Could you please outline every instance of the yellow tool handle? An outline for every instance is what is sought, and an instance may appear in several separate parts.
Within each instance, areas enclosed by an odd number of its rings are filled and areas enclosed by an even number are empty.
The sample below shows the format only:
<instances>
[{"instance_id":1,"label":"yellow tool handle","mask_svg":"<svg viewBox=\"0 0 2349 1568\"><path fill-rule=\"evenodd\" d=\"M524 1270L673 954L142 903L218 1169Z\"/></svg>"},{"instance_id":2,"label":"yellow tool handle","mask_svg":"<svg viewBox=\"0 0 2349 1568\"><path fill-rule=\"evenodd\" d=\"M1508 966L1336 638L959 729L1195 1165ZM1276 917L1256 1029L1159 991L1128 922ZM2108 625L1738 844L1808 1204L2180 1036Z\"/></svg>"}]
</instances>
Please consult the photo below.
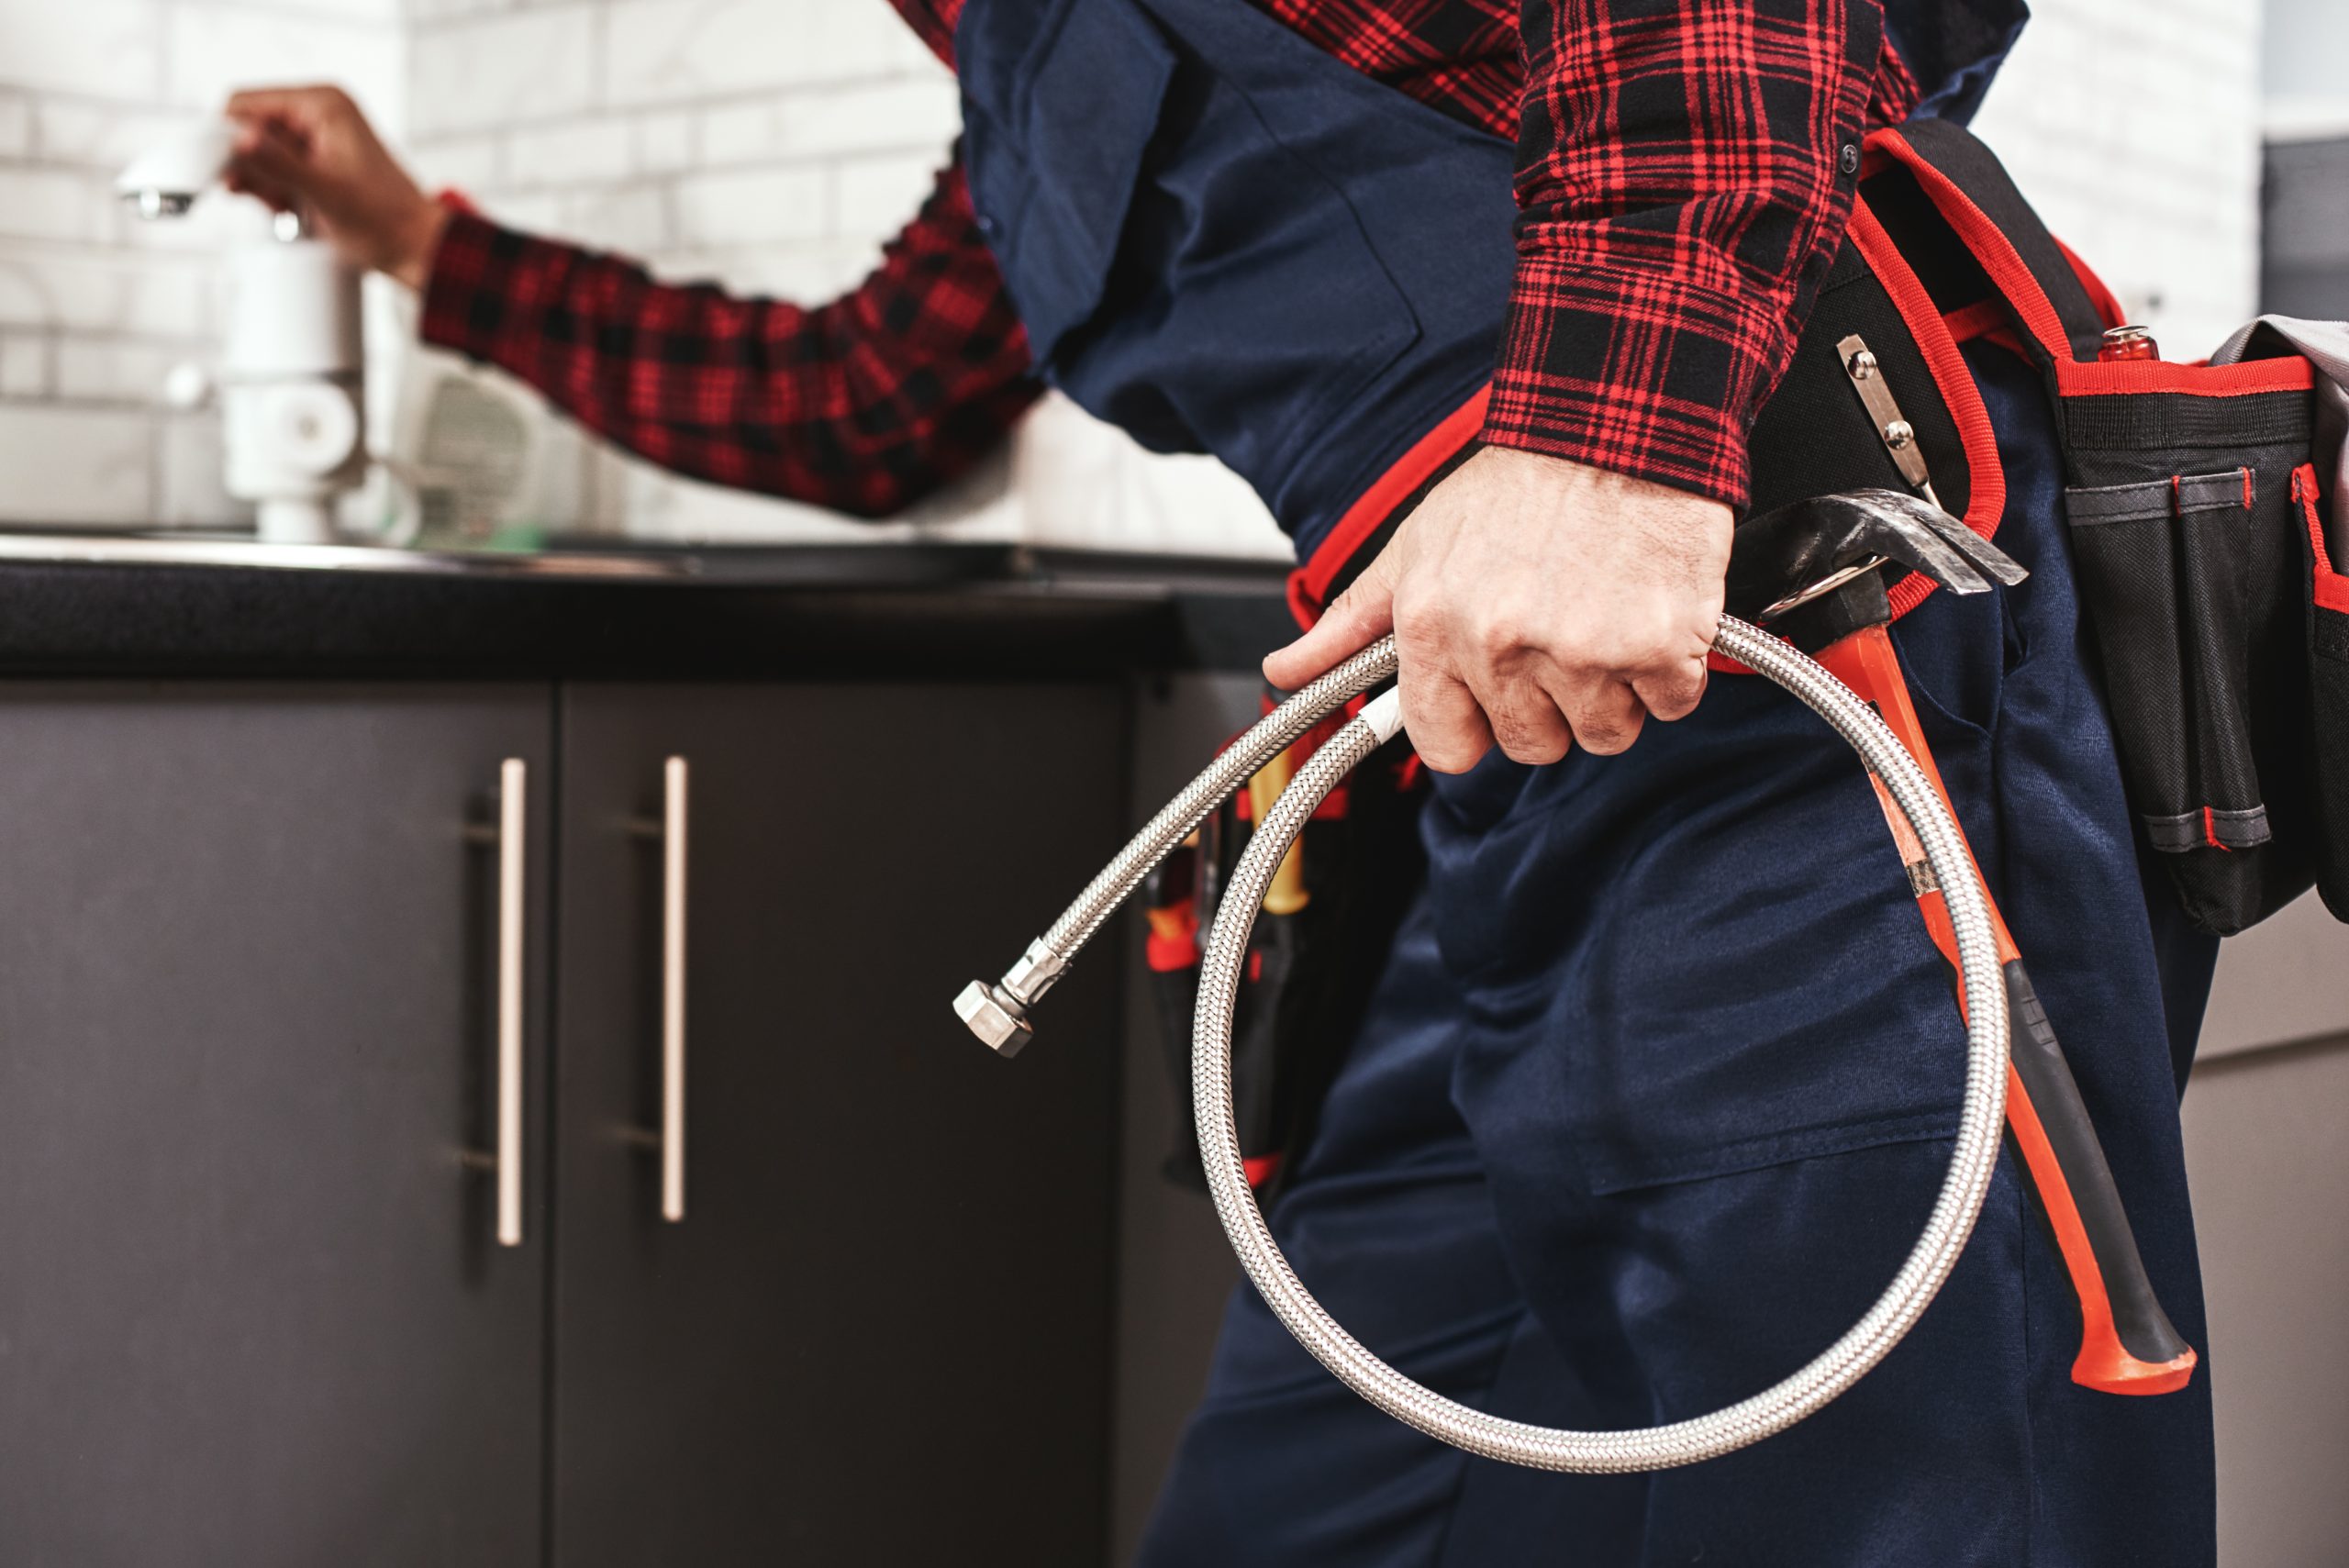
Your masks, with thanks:
<instances>
[{"instance_id":1,"label":"yellow tool handle","mask_svg":"<svg viewBox=\"0 0 2349 1568\"><path fill-rule=\"evenodd\" d=\"M1301 837L1290 846L1275 871L1264 901L1264 910L1272 915L1289 915L1303 910L1311 900L1304 880ZM1253 820L1261 824L1290 783L1296 768L1293 747L1279 752L1252 778L1248 786Z\"/></svg>"}]
</instances>

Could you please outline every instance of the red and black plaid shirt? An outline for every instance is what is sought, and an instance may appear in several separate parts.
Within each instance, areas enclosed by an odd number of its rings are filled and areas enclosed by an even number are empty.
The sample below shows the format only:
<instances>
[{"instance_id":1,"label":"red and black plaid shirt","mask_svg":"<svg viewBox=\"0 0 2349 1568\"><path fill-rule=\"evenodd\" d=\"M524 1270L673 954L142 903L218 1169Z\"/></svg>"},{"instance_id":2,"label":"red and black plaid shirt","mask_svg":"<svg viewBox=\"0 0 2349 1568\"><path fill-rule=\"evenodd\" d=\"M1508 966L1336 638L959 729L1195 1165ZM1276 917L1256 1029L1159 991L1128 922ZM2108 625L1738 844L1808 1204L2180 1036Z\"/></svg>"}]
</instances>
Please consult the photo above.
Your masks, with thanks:
<instances>
[{"instance_id":1,"label":"red and black plaid shirt","mask_svg":"<svg viewBox=\"0 0 2349 1568\"><path fill-rule=\"evenodd\" d=\"M1520 261L1484 439L1652 479L1739 505L1746 498L1748 428L1785 366L1850 212L1854 183L1838 166L1854 125L1898 121L1917 101L1917 86L1881 34L1874 0L1251 0L1346 62L1464 121L1519 141ZM425 296L424 337L521 375L589 426L657 462L696 476L868 515L887 513L965 469L989 449L1038 393L1025 336L976 224L962 172L950 167L922 210L857 290L818 309L654 282L637 265L459 216L448 225ZM891 0L949 64L962 0Z\"/></svg>"}]
</instances>

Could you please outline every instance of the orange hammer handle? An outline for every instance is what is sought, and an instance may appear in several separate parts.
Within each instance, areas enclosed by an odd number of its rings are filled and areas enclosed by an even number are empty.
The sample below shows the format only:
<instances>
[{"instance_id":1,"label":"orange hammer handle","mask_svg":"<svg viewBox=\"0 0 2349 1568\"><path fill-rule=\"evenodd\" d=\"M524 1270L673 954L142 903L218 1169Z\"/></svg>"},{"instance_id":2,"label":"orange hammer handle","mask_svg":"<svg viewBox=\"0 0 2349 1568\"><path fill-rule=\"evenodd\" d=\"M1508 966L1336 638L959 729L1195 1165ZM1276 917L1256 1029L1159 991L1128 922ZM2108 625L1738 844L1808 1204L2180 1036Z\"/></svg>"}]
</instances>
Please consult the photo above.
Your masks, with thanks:
<instances>
[{"instance_id":1,"label":"orange hammer handle","mask_svg":"<svg viewBox=\"0 0 2349 1568\"><path fill-rule=\"evenodd\" d=\"M2114 1394L2148 1395L2172 1392L2188 1385L2198 1358L2172 1326L2153 1291L2109 1165L2054 1031L2037 997L2002 916L1990 904L2011 1019L2007 1120L2022 1162L2050 1222L2081 1310L2083 1343L2071 1373L2077 1385ZM1888 630L1880 625L1853 633L1818 655L1819 662L1876 708L1948 806L1948 795L1923 736ZM1929 932L1954 975L1958 965L1955 938L1943 896L1932 877L1920 843L1880 779L1875 781L1879 800L1907 864Z\"/></svg>"}]
</instances>

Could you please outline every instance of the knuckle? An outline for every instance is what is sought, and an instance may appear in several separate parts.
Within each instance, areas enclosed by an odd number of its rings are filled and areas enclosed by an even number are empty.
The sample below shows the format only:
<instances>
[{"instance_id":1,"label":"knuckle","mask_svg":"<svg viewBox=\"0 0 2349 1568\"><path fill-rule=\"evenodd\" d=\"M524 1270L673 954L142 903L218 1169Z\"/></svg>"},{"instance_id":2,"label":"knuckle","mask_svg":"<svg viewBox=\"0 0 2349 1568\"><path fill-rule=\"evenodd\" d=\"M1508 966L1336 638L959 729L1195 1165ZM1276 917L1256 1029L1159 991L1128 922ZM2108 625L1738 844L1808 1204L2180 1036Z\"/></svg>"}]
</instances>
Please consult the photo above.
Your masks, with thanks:
<instances>
[{"instance_id":1,"label":"knuckle","mask_svg":"<svg viewBox=\"0 0 2349 1568\"><path fill-rule=\"evenodd\" d=\"M1666 721L1675 721L1691 715L1700 705L1707 684L1701 672L1694 677L1667 685L1660 690L1656 700L1649 705L1654 717Z\"/></svg>"},{"instance_id":2,"label":"knuckle","mask_svg":"<svg viewBox=\"0 0 2349 1568\"><path fill-rule=\"evenodd\" d=\"M1599 755L1617 755L1627 750L1638 737L1644 714L1634 706L1630 712L1602 711L1586 712L1573 724L1575 742L1586 750Z\"/></svg>"},{"instance_id":3,"label":"knuckle","mask_svg":"<svg viewBox=\"0 0 2349 1568\"><path fill-rule=\"evenodd\" d=\"M1612 724L1595 724L1576 728L1575 738L1582 749L1596 755L1611 756L1620 754L1628 749L1634 736L1634 732Z\"/></svg>"},{"instance_id":4,"label":"knuckle","mask_svg":"<svg viewBox=\"0 0 2349 1568\"><path fill-rule=\"evenodd\" d=\"M1507 757L1517 762L1539 765L1559 762L1568 753L1570 746L1565 737L1554 730L1543 731L1515 726L1497 727L1496 742Z\"/></svg>"},{"instance_id":5,"label":"knuckle","mask_svg":"<svg viewBox=\"0 0 2349 1568\"><path fill-rule=\"evenodd\" d=\"M1395 614L1395 633L1398 648L1430 653L1443 644L1449 628L1448 619L1439 608L1423 602L1397 605Z\"/></svg>"},{"instance_id":6,"label":"knuckle","mask_svg":"<svg viewBox=\"0 0 2349 1568\"><path fill-rule=\"evenodd\" d=\"M1488 614L1478 617L1473 628L1471 641L1475 651L1488 662L1497 662L1507 659L1524 648L1530 640L1525 627L1516 617L1503 614Z\"/></svg>"},{"instance_id":7,"label":"knuckle","mask_svg":"<svg viewBox=\"0 0 2349 1568\"><path fill-rule=\"evenodd\" d=\"M1448 774L1461 774L1471 771L1483 755L1484 748L1471 745L1444 743L1432 746L1420 746L1419 751L1424 762L1432 770Z\"/></svg>"}]
</instances>

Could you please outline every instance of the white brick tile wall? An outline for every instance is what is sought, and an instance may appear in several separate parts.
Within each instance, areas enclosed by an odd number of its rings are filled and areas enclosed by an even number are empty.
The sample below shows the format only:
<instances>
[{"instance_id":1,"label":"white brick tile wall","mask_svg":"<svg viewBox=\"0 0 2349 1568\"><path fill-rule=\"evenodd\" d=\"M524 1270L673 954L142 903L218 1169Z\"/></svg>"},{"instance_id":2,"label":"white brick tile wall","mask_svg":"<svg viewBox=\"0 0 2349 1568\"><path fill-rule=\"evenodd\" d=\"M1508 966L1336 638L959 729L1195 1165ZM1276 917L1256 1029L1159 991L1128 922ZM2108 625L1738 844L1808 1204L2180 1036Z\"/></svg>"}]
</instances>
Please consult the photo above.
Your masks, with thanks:
<instances>
[{"instance_id":1,"label":"white brick tile wall","mask_svg":"<svg viewBox=\"0 0 2349 1568\"><path fill-rule=\"evenodd\" d=\"M448 131L492 128L580 114L595 105L596 63L602 16L596 6L571 5L514 14L466 18L443 25L420 26L414 31L406 85L408 126L419 139Z\"/></svg>"},{"instance_id":2,"label":"white brick tile wall","mask_svg":"<svg viewBox=\"0 0 2349 1568\"><path fill-rule=\"evenodd\" d=\"M619 118L608 117L518 128L507 139L505 159L513 182L519 184L562 184L611 180L629 172L632 128Z\"/></svg>"},{"instance_id":3,"label":"white brick tile wall","mask_svg":"<svg viewBox=\"0 0 2349 1568\"><path fill-rule=\"evenodd\" d=\"M709 248L758 243L820 240L832 234L833 187L827 170L786 167L692 174L679 180L675 185L677 244L687 247Z\"/></svg>"},{"instance_id":4,"label":"white brick tile wall","mask_svg":"<svg viewBox=\"0 0 2349 1568\"><path fill-rule=\"evenodd\" d=\"M143 413L102 411L78 407L0 405L0 473L7 476L0 495L7 518L62 524L115 524L150 517L154 495L155 422Z\"/></svg>"},{"instance_id":5,"label":"white brick tile wall","mask_svg":"<svg viewBox=\"0 0 2349 1568\"><path fill-rule=\"evenodd\" d=\"M918 151L931 159L960 131L957 91L942 75L926 74L919 77L797 94L780 99L722 105L702 116L701 157L711 162L764 161L780 158L826 158L886 150Z\"/></svg>"},{"instance_id":6,"label":"white brick tile wall","mask_svg":"<svg viewBox=\"0 0 2349 1568\"><path fill-rule=\"evenodd\" d=\"M102 242L110 237L116 226L116 205L105 181L87 172L28 167L0 167L0 237L67 242Z\"/></svg>"},{"instance_id":7,"label":"white brick tile wall","mask_svg":"<svg viewBox=\"0 0 2349 1568\"><path fill-rule=\"evenodd\" d=\"M652 113L636 117L631 127L631 165L640 172L673 172L695 166L703 156L701 145L707 134L698 129L695 115L683 111L672 113Z\"/></svg>"},{"instance_id":8,"label":"white brick tile wall","mask_svg":"<svg viewBox=\"0 0 2349 1568\"><path fill-rule=\"evenodd\" d=\"M876 249L896 232L931 193L945 158L936 151L843 158L831 168L834 229L843 239L864 241Z\"/></svg>"},{"instance_id":9,"label":"white brick tile wall","mask_svg":"<svg viewBox=\"0 0 2349 1568\"><path fill-rule=\"evenodd\" d=\"M43 163L86 168L112 174L187 117L184 111L151 111L133 109L110 100L45 96L31 102L33 148Z\"/></svg>"},{"instance_id":10,"label":"white brick tile wall","mask_svg":"<svg viewBox=\"0 0 2349 1568\"><path fill-rule=\"evenodd\" d=\"M50 345L44 335L0 333L0 399L43 399L50 394Z\"/></svg>"},{"instance_id":11,"label":"white brick tile wall","mask_svg":"<svg viewBox=\"0 0 2349 1568\"><path fill-rule=\"evenodd\" d=\"M152 102L162 88L167 12L159 0L76 0L64 4L16 0L0 12L0 81L44 91L72 93L130 102Z\"/></svg>"},{"instance_id":12,"label":"white brick tile wall","mask_svg":"<svg viewBox=\"0 0 2349 1568\"><path fill-rule=\"evenodd\" d=\"M25 97L12 95L0 98L0 156L22 157L30 153L33 133L33 114L31 102Z\"/></svg>"},{"instance_id":13,"label":"white brick tile wall","mask_svg":"<svg viewBox=\"0 0 2349 1568\"><path fill-rule=\"evenodd\" d=\"M561 230L593 244L640 255L660 252L669 245L681 224L672 217L672 209L684 196L656 184L635 183L606 187L588 187L562 193L559 198L557 224Z\"/></svg>"},{"instance_id":14,"label":"white brick tile wall","mask_svg":"<svg viewBox=\"0 0 2349 1568\"><path fill-rule=\"evenodd\" d=\"M406 39L401 28L381 17L367 21L346 13L311 17L301 9L179 0L171 9L167 78L170 101L192 109L211 109L238 87L260 83L303 83L331 81L343 86L389 135L398 136L404 127L406 95ZM312 8L339 0L304 0Z\"/></svg>"},{"instance_id":15,"label":"white brick tile wall","mask_svg":"<svg viewBox=\"0 0 2349 1568\"><path fill-rule=\"evenodd\" d=\"M605 92L615 106L675 105L792 86L884 76L906 70L907 29L885 5L822 0L615 0L608 5Z\"/></svg>"},{"instance_id":16,"label":"white brick tile wall","mask_svg":"<svg viewBox=\"0 0 2349 1568\"><path fill-rule=\"evenodd\" d=\"M136 407L153 404L172 367L195 356L193 349L130 339L60 337L55 343L53 395L61 401L122 405Z\"/></svg>"},{"instance_id":17,"label":"white brick tile wall","mask_svg":"<svg viewBox=\"0 0 2349 1568\"><path fill-rule=\"evenodd\" d=\"M420 180L437 185L451 186L470 194L505 189L505 139L494 134L440 139L413 151L409 160L412 172Z\"/></svg>"}]
</instances>

